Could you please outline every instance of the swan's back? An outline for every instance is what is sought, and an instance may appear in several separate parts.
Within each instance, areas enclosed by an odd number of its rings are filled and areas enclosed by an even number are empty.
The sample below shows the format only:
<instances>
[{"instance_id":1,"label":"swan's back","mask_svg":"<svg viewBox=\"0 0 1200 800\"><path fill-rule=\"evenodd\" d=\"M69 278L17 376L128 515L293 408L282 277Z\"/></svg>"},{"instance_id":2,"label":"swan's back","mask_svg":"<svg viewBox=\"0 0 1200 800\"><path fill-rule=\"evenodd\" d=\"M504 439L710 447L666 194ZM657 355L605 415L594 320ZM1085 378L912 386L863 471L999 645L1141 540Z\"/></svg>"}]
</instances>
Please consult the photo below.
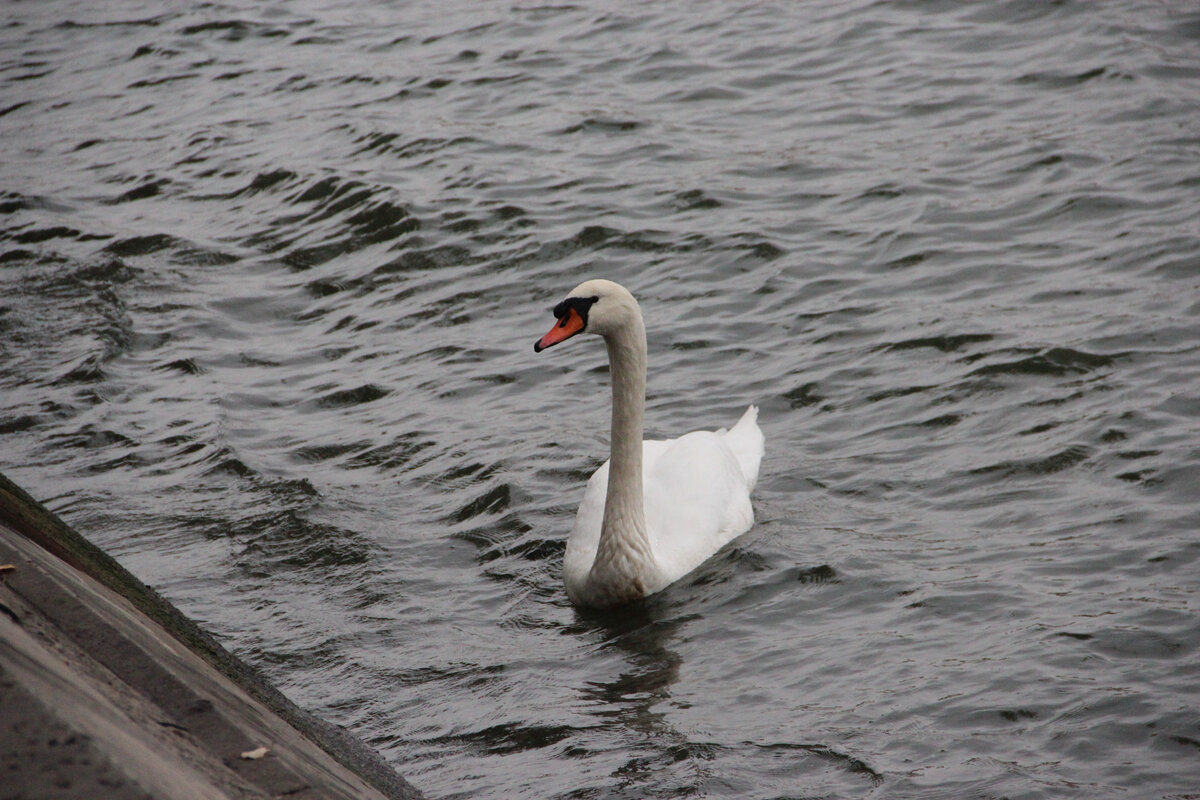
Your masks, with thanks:
<instances>
[{"instance_id":1,"label":"swan's back","mask_svg":"<svg viewBox=\"0 0 1200 800\"><path fill-rule=\"evenodd\" d=\"M696 431L672 440L643 441L643 497L646 527L655 561L655 576L648 576L647 593L656 592L693 570L728 542L750 528L754 521L749 494L756 482L765 442L756 422L758 408L751 406L736 425L727 431ZM563 563L569 594L584 584L596 555L603 518L609 465L606 461L589 480L567 548Z\"/></svg>"}]
</instances>

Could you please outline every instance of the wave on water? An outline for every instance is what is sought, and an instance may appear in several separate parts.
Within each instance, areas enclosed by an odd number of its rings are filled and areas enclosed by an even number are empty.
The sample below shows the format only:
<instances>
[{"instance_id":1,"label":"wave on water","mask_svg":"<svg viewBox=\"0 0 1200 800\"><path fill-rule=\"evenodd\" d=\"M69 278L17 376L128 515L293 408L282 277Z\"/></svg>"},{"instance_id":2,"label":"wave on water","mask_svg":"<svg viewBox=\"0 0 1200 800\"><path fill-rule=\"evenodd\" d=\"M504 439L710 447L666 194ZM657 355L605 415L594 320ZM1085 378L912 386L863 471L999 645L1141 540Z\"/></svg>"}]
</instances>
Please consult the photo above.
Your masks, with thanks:
<instances>
[{"instance_id":1,"label":"wave on water","mask_svg":"<svg viewBox=\"0 0 1200 800\"><path fill-rule=\"evenodd\" d=\"M1014 2L639 6L269 3L257 7L17 4L0 36L0 466L308 707L373 743L430 797L764 797L1185 796L1196 787L1196 605L1200 271L1197 13L1154 3L1050 4ZM575 611L561 590L561 557L584 482L607 456L609 375L603 347L586 338L536 358L530 351L565 291L598 275L625 283L642 302L649 338L648 437L726 426L752 401L768 440L751 531L663 594L616 614Z\"/></svg>"}]
</instances>

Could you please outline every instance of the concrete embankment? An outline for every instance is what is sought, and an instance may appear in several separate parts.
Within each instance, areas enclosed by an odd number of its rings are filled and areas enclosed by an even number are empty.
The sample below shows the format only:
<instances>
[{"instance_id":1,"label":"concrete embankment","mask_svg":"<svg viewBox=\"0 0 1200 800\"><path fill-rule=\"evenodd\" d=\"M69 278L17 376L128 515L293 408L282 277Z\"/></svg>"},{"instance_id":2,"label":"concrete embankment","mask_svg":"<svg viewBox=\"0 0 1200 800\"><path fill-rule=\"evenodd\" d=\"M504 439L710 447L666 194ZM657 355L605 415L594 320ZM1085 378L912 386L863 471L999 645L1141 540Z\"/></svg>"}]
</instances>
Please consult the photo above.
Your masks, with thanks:
<instances>
[{"instance_id":1,"label":"concrete embankment","mask_svg":"<svg viewBox=\"0 0 1200 800\"><path fill-rule=\"evenodd\" d=\"M422 796L372 751L346 732L299 709L186 617L0 474L0 800L10 798L213 799L217 798L370 799L406 800Z\"/></svg>"}]
</instances>

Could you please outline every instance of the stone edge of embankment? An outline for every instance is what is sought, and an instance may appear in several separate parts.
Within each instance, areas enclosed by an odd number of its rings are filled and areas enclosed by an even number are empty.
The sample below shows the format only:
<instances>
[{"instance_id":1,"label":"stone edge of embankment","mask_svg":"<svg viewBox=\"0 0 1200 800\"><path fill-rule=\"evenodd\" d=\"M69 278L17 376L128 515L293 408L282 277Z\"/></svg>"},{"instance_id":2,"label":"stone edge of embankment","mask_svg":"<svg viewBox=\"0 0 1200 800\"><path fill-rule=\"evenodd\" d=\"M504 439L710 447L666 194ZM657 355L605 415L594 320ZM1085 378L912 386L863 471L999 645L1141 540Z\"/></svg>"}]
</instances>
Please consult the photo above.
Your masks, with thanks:
<instances>
[{"instance_id":1,"label":"stone edge of embankment","mask_svg":"<svg viewBox=\"0 0 1200 800\"><path fill-rule=\"evenodd\" d=\"M241 796L352 797L376 793L393 800L422 797L375 752L351 734L296 706L249 666L232 655L198 625L0 473L0 559L13 559L14 570L1 576L0 596L13 603L0 608L11 635L0 653L11 657L2 680L10 689L22 673L31 677L17 691L30 712L26 727L53 720L81 733L83 742L97 738L80 729L96 723L96 715L120 707L97 697L95 702L67 704L40 676L64 677L66 691L101 682L100 692L110 700L134 693L112 731L136 733L139 718L148 729L133 751L108 748L110 754L148 753L164 743L161 727L175 732L183 748L173 764L210 759L208 766L226 785L212 796ZM265 759L244 760L229 751L235 744L270 738L271 752ZM193 707L214 712L183 720ZM89 715L87 725L76 714L76 709Z\"/></svg>"}]
</instances>

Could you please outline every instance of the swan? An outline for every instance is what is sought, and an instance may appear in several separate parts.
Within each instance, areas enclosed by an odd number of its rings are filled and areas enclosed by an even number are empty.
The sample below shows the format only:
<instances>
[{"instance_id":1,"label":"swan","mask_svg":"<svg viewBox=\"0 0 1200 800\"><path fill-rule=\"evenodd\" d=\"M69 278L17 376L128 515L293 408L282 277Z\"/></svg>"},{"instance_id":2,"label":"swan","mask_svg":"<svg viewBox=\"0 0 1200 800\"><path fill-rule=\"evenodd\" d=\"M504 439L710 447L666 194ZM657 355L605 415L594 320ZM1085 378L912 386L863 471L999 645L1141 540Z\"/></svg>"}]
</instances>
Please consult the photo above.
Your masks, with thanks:
<instances>
[{"instance_id":1,"label":"swan","mask_svg":"<svg viewBox=\"0 0 1200 800\"><path fill-rule=\"evenodd\" d=\"M565 549L564 581L568 598L577 605L604 608L621 605L655 593L692 571L733 538L749 530L753 523L750 493L756 483L765 440L757 424L758 407L752 405L730 430L691 432L676 439L643 441L647 348L644 324L638 303L629 291L613 281L596 279L579 284L553 310L557 323L533 346L536 353L584 332L602 336L608 351L613 396L610 458L590 477Z\"/></svg>"}]
</instances>

